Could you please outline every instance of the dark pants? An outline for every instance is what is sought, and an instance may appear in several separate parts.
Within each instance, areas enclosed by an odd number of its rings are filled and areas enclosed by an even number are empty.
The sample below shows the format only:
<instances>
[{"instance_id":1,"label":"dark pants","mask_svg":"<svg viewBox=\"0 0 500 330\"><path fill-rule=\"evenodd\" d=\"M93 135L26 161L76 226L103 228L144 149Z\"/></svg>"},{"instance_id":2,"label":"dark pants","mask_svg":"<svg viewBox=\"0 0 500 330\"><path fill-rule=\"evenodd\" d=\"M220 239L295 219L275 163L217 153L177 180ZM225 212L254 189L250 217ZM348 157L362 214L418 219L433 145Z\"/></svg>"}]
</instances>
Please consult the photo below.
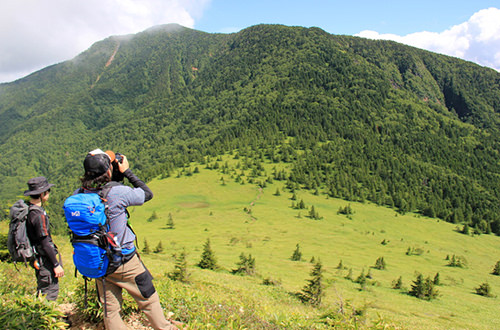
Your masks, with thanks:
<instances>
[{"instance_id":1,"label":"dark pants","mask_svg":"<svg viewBox=\"0 0 500 330\"><path fill-rule=\"evenodd\" d=\"M41 294L46 296L46 300L51 300L53 301L57 299L59 290L58 278L56 278L51 262L46 258L42 256L38 259L39 263L39 269L35 268L35 272L37 280L37 296Z\"/></svg>"}]
</instances>

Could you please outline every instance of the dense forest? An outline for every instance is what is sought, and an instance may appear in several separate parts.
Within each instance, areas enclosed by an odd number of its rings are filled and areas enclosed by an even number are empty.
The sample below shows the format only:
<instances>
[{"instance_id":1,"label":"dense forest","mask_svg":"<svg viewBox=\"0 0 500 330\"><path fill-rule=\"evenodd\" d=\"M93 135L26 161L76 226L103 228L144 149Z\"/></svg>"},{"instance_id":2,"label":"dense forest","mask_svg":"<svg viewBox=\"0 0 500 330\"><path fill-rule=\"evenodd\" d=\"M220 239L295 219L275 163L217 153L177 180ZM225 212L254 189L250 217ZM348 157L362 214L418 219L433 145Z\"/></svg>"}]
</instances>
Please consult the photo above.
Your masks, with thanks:
<instances>
[{"instance_id":1,"label":"dense forest","mask_svg":"<svg viewBox=\"0 0 500 330\"><path fill-rule=\"evenodd\" d=\"M320 29L269 25L254 26L233 34L210 34L174 25L157 26L136 35L111 37L99 42L72 60L48 67L12 83L0 84L0 193L2 218L6 217L8 205L22 194L30 177L44 175L57 184L51 204L57 230L64 228L60 207L64 198L77 187L85 153L97 147L118 151L127 155L135 171L147 179L167 173L173 168L231 151L241 155L290 164L290 172L275 174L275 179L286 180L289 189L311 189L326 195L354 201L368 201L392 207L402 213L416 212L473 228L478 233L500 233L500 73L465 61L392 42L329 34Z\"/></svg>"}]
</instances>

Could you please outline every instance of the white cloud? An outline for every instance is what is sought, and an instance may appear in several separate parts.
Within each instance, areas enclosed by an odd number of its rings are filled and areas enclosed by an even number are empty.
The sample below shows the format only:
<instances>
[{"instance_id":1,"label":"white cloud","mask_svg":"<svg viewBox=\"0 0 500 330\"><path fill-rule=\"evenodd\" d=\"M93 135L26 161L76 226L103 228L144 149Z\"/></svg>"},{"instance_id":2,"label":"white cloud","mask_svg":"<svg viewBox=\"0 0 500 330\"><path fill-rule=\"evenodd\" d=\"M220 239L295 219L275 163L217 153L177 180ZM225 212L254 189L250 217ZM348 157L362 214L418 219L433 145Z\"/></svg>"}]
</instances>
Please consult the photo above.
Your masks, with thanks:
<instances>
[{"instance_id":1,"label":"white cloud","mask_svg":"<svg viewBox=\"0 0 500 330\"><path fill-rule=\"evenodd\" d=\"M468 21L454 26L440 33L423 31L401 36L393 34L380 34L374 31L361 31L357 36L373 39L382 39L391 40L428 50L460 58L474 62L480 65L490 67L500 71L500 9L496 8L490 8L477 11Z\"/></svg>"},{"instance_id":2,"label":"white cloud","mask_svg":"<svg viewBox=\"0 0 500 330\"><path fill-rule=\"evenodd\" d=\"M175 23L193 28L195 19L200 16L211 0L89 0L79 1L57 0L10 0L0 2L0 76L0 82L8 82L52 64L73 58L96 42L109 36L136 33L159 24Z\"/></svg>"}]
</instances>

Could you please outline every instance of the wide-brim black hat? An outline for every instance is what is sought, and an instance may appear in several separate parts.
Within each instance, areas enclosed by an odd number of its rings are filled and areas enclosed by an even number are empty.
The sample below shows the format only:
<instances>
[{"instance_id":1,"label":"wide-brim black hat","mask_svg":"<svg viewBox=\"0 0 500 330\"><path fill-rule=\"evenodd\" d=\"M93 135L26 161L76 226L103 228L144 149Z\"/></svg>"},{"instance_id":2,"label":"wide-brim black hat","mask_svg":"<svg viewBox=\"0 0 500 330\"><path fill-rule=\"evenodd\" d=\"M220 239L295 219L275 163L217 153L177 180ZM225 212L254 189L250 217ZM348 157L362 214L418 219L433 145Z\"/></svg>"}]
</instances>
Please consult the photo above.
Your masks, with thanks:
<instances>
[{"instance_id":1,"label":"wide-brim black hat","mask_svg":"<svg viewBox=\"0 0 500 330\"><path fill-rule=\"evenodd\" d=\"M42 176L43 177L37 177L33 178L28 181L28 187L29 189L24 192L24 195L27 196L39 195L44 192L48 190L55 185L48 182L46 178Z\"/></svg>"}]
</instances>

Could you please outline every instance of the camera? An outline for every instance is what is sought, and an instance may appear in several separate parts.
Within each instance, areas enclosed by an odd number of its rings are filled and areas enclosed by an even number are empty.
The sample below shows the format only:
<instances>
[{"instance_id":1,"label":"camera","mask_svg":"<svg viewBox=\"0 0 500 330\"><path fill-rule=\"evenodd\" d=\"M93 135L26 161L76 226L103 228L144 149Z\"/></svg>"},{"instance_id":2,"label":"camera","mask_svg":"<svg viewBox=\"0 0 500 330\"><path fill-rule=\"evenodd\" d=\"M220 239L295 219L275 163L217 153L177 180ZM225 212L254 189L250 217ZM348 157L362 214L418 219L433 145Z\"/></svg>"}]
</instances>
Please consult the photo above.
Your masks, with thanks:
<instances>
[{"instance_id":1,"label":"camera","mask_svg":"<svg viewBox=\"0 0 500 330\"><path fill-rule=\"evenodd\" d=\"M123 155L120 153L116 152L115 155L115 162L120 163L122 163L123 159Z\"/></svg>"},{"instance_id":2,"label":"camera","mask_svg":"<svg viewBox=\"0 0 500 330\"><path fill-rule=\"evenodd\" d=\"M112 161L113 167L113 171L111 180L114 181L118 182L122 182L124 180L124 176L123 173L121 173L118 167L118 163L122 163L123 161L123 155L117 152L116 151L115 156L113 162Z\"/></svg>"}]
</instances>

